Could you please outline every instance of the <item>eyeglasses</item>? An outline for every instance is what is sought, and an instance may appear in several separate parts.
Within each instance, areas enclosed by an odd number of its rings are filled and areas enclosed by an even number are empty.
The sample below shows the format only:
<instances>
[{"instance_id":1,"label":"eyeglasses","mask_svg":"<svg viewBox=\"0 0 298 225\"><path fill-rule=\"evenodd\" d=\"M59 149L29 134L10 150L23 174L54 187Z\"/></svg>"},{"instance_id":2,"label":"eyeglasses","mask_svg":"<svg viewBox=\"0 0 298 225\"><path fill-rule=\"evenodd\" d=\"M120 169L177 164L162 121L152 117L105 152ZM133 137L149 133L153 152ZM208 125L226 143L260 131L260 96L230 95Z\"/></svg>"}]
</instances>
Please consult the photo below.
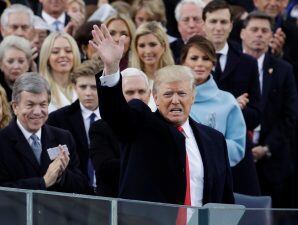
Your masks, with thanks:
<instances>
[{"instance_id":1,"label":"eyeglasses","mask_svg":"<svg viewBox=\"0 0 298 225\"><path fill-rule=\"evenodd\" d=\"M20 30L27 31L32 27L28 25L22 25L12 24L7 26L9 27L9 28L13 30L17 30L20 28L22 29Z\"/></svg>"}]
</instances>

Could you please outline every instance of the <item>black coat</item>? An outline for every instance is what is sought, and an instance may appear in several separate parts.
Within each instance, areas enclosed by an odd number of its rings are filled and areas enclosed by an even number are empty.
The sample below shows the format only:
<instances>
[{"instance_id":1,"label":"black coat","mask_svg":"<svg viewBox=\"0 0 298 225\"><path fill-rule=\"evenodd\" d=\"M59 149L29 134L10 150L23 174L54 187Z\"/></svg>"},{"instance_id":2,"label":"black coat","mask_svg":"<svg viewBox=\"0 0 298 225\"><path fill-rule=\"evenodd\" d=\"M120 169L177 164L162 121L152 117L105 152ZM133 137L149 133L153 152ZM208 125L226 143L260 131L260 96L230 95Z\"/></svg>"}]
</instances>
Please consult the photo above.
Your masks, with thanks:
<instances>
[{"instance_id":1,"label":"black coat","mask_svg":"<svg viewBox=\"0 0 298 225\"><path fill-rule=\"evenodd\" d=\"M219 78L215 77L215 80L219 88L220 89L231 93L236 98L245 93L248 93L249 97L249 102L246 107L242 110L246 124L248 130L252 130L257 127L260 122L261 113L260 112L260 90L258 72L258 66L256 60L250 56L241 52L241 49L239 49L233 44L229 43L229 48L226 65L222 75Z\"/></svg>"},{"instance_id":2,"label":"black coat","mask_svg":"<svg viewBox=\"0 0 298 225\"><path fill-rule=\"evenodd\" d=\"M97 191L96 192L98 195L110 197L117 197L118 195L119 182L120 170L120 147L119 143L111 129L105 121L100 119L92 124L89 131L90 143L90 153L91 157L96 173Z\"/></svg>"},{"instance_id":3,"label":"black coat","mask_svg":"<svg viewBox=\"0 0 298 225\"><path fill-rule=\"evenodd\" d=\"M100 111L103 119L107 122L123 145L121 149L121 169L119 195L122 198L158 202L178 204L183 204L186 190L185 161L186 154L185 143L185 138L173 125L166 122L159 112L152 113L150 109L146 104L139 100L132 100L128 105L122 93L121 80L116 86L112 88L101 86L97 76L98 87L98 91L100 102ZM198 124L190 118L190 124L197 142L202 158L204 170L203 204L208 202L229 203L233 203L234 201L232 190L232 181L225 139L221 133L211 128Z\"/></svg>"},{"instance_id":4,"label":"black coat","mask_svg":"<svg viewBox=\"0 0 298 225\"><path fill-rule=\"evenodd\" d=\"M67 130L71 133L74 138L76 144L77 154L79 158L80 162L80 168L84 175L88 177L87 169L89 156L89 150L87 136L81 111L79 100L76 100L75 102L68 106L59 109L49 114L49 118L48 119L47 124Z\"/></svg>"},{"instance_id":5,"label":"black coat","mask_svg":"<svg viewBox=\"0 0 298 225\"><path fill-rule=\"evenodd\" d=\"M77 193L85 193L87 189L87 181L79 169L79 162L75 150L75 144L73 138L69 132L64 130L47 125L42 126L41 142L42 146L41 164L39 165L31 148L17 124L14 119L7 127L0 131L0 185L3 186L27 189L34 189L45 190L46 188L43 178L51 162L46 149L60 145L66 144L70 153L70 161L59 182L47 190L54 191Z\"/></svg>"}]
</instances>

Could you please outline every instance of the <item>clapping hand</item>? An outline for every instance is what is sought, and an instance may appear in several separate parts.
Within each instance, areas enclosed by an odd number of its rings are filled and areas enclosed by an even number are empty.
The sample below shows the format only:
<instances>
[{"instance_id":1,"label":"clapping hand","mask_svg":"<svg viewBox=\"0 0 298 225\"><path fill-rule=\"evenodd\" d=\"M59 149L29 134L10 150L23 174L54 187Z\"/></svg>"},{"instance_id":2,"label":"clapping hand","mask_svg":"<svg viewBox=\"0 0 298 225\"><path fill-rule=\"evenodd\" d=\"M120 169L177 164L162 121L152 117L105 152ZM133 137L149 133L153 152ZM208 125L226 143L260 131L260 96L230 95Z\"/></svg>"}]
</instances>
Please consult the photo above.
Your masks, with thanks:
<instances>
[{"instance_id":1,"label":"clapping hand","mask_svg":"<svg viewBox=\"0 0 298 225\"><path fill-rule=\"evenodd\" d=\"M124 45L125 35L121 36L118 44L114 41L109 32L109 31L105 25L103 24L100 28L96 25L95 24L92 31L93 41L90 40L89 43L96 51L99 56L102 60L104 64L104 71L105 75L108 75L116 73L119 69L119 65L124 49Z\"/></svg>"}]
</instances>

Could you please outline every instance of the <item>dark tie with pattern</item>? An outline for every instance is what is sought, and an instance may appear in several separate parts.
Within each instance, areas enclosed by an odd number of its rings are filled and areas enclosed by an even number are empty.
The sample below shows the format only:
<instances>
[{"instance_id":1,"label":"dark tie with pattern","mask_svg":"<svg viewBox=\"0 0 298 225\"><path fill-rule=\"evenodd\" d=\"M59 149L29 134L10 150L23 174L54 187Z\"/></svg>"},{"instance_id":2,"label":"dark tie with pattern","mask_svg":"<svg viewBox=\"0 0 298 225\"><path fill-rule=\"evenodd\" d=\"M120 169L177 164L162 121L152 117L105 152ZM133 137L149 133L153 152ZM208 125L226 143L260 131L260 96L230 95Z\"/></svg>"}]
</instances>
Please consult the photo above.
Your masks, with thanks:
<instances>
[{"instance_id":1,"label":"dark tie with pattern","mask_svg":"<svg viewBox=\"0 0 298 225\"><path fill-rule=\"evenodd\" d=\"M223 72L221 68L220 62L220 58L222 54L220 53L216 53L217 61L215 68L215 70L213 74L214 79L217 80L218 80L222 73Z\"/></svg>"},{"instance_id":2,"label":"dark tie with pattern","mask_svg":"<svg viewBox=\"0 0 298 225\"><path fill-rule=\"evenodd\" d=\"M88 166L87 170L88 172L89 184L91 187L95 187L94 176L95 178L95 173L92 161L90 157L89 157L88 161L88 165L86 166ZM97 114L93 113L89 116L90 121L89 122L90 126L89 124L89 130L91 126L94 121L95 121L96 115ZM89 134L87 134L88 138L89 141ZM90 146L90 143L89 144Z\"/></svg>"},{"instance_id":3,"label":"dark tie with pattern","mask_svg":"<svg viewBox=\"0 0 298 225\"><path fill-rule=\"evenodd\" d=\"M31 145L31 149L32 149L35 156L39 164L40 164L40 161L42 149L41 146L38 136L34 134L33 133L30 137L31 141L32 139Z\"/></svg>"}]
</instances>

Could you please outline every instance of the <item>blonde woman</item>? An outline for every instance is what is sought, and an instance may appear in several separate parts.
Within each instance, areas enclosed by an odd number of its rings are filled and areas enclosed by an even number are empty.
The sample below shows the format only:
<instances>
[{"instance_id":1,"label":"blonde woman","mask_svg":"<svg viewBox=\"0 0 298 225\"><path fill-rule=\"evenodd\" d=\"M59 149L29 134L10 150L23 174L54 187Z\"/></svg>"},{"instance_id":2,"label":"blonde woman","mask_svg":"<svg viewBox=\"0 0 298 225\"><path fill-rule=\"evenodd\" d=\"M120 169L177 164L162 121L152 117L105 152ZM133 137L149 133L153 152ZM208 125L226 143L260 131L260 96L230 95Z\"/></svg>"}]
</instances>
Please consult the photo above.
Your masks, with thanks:
<instances>
[{"instance_id":1,"label":"blonde woman","mask_svg":"<svg viewBox=\"0 0 298 225\"><path fill-rule=\"evenodd\" d=\"M62 107L70 104L77 99L77 95L75 92L70 79L70 74L76 67L80 65L80 53L77 45L75 41L69 34L60 32L53 32L46 38L41 48L40 54L39 71L46 79L50 83L52 98L49 107L49 112L51 112Z\"/></svg>"},{"instance_id":2,"label":"blonde woman","mask_svg":"<svg viewBox=\"0 0 298 225\"><path fill-rule=\"evenodd\" d=\"M175 64L174 62L171 51L169 47L168 39L166 34L163 28L160 23L152 21L153 22L142 23L137 29L133 39L132 46L131 63L131 67L137 68L143 71L147 75L152 88L152 84L154 77L155 72L159 69L166 66Z\"/></svg>"},{"instance_id":3,"label":"blonde woman","mask_svg":"<svg viewBox=\"0 0 298 225\"><path fill-rule=\"evenodd\" d=\"M131 50L132 37L135 32L135 27L131 19L128 17L122 14L118 14L108 18L104 23L105 23L112 37L116 43L118 43L121 36L125 34L126 37L124 45L124 50L121 61L120 62L120 69L121 71L127 68L127 66L128 68L130 48Z\"/></svg>"},{"instance_id":4,"label":"blonde woman","mask_svg":"<svg viewBox=\"0 0 298 225\"><path fill-rule=\"evenodd\" d=\"M6 93L4 89L0 84L0 130L7 126L9 123L12 117L11 116L11 112L9 104L7 100L7 98Z\"/></svg>"}]
</instances>

